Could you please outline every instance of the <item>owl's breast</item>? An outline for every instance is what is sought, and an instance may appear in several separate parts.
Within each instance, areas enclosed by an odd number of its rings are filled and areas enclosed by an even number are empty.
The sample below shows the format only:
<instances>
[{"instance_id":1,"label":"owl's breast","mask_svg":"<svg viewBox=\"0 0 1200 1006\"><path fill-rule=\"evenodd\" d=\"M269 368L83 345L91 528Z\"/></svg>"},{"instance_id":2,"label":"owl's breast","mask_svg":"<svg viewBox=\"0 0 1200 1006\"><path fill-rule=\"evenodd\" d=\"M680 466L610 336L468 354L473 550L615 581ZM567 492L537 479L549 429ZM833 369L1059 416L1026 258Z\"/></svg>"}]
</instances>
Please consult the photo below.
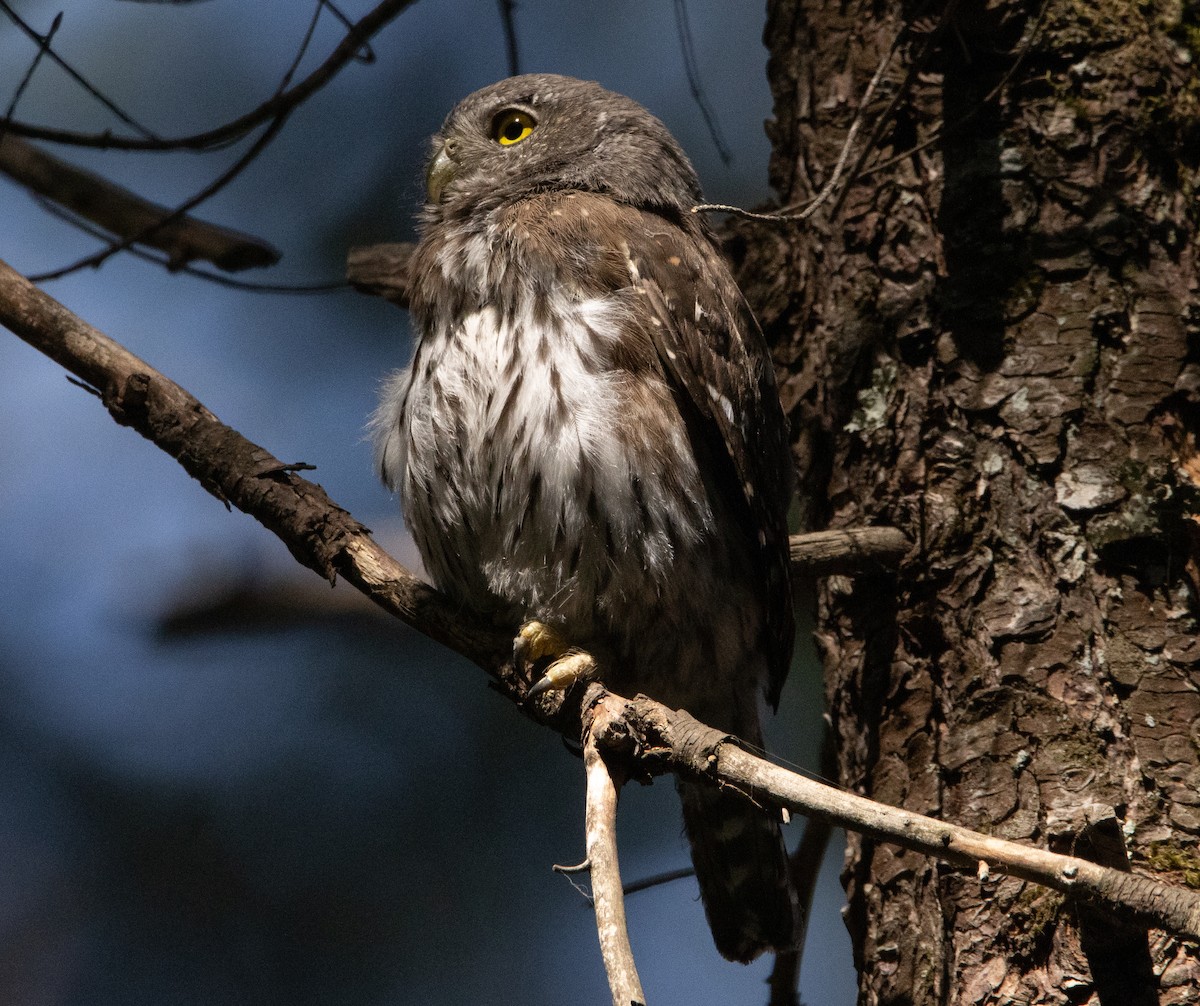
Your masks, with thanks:
<instances>
[{"instance_id":1,"label":"owl's breast","mask_svg":"<svg viewBox=\"0 0 1200 1006\"><path fill-rule=\"evenodd\" d=\"M585 635L596 616L615 606L653 603L673 582L677 557L692 553L713 528L713 512L674 398L659 373L619 367L625 319L621 299L566 302L504 316L493 306L432 328L420 342L394 429L401 444L403 474L397 478L410 526L434 582L475 606L507 606L520 613L556 617Z\"/></svg>"}]
</instances>

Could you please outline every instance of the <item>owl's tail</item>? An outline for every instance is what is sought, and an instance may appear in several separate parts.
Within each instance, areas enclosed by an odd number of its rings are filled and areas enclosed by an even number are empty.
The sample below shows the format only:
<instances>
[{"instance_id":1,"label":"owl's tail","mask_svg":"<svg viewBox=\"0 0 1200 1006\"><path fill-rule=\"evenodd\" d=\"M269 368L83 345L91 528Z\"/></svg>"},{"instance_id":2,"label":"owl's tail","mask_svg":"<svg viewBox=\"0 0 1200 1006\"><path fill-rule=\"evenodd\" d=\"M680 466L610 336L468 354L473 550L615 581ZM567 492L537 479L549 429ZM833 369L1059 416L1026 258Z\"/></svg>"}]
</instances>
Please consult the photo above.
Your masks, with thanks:
<instances>
[{"instance_id":1,"label":"owl's tail","mask_svg":"<svg viewBox=\"0 0 1200 1006\"><path fill-rule=\"evenodd\" d=\"M790 879L788 859L778 821L737 793L722 792L713 787L681 782L678 787L683 807L683 815L703 904L717 949L727 959L747 964L766 950L785 950L794 947L801 934L797 900Z\"/></svg>"}]
</instances>

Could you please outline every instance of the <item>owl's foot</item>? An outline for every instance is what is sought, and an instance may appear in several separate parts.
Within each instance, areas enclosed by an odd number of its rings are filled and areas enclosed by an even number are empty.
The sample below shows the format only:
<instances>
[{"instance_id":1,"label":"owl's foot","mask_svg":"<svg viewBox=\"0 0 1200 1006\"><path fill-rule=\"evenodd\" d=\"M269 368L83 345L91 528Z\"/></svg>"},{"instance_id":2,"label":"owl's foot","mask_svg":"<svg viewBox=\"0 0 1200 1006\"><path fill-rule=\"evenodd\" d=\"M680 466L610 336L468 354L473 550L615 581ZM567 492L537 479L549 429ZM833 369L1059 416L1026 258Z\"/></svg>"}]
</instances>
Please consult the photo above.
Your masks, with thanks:
<instances>
[{"instance_id":1,"label":"owl's foot","mask_svg":"<svg viewBox=\"0 0 1200 1006\"><path fill-rule=\"evenodd\" d=\"M547 691L555 690L564 691L580 680L586 680L593 676L596 668L593 658L585 652L574 651L553 662L540 679L531 688L527 696L532 698Z\"/></svg>"},{"instance_id":2,"label":"owl's foot","mask_svg":"<svg viewBox=\"0 0 1200 1006\"><path fill-rule=\"evenodd\" d=\"M539 661L549 658L561 658L571 647L555 629L539 621L531 620L521 626L514 641L514 657L519 666L530 667Z\"/></svg>"},{"instance_id":3,"label":"owl's foot","mask_svg":"<svg viewBox=\"0 0 1200 1006\"><path fill-rule=\"evenodd\" d=\"M518 666L532 669L537 663L547 660L552 661L542 675L533 685L528 694L529 699L550 690L564 691L578 681L589 679L596 674L596 664L591 655L570 646L557 631L541 622L534 620L522 625L514 642L514 655Z\"/></svg>"}]
</instances>

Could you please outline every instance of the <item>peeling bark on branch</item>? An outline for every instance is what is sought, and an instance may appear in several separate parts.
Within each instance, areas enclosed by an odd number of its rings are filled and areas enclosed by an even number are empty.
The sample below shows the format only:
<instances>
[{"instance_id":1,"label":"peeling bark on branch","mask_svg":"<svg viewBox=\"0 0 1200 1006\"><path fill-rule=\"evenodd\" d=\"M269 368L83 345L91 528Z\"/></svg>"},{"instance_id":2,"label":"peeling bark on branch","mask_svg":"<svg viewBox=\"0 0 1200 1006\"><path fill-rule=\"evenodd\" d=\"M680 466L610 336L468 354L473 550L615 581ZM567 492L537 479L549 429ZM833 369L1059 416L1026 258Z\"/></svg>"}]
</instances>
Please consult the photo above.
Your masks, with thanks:
<instances>
[{"instance_id":1,"label":"peeling bark on branch","mask_svg":"<svg viewBox=\"0 0 1200 1006\"><path fill-rule=\"evenodd\" d=\"M804 777L743 749L737 739L703 724L682 710L672 710L643 696L627 700L592 685L584 707L605 703L604 718L597 717L590 734L611 757L630 759L630 771L675 772L740 792L755 803L777 806L821 819L868 837L882 839L941 862L967 867L976 876L979 888L988 891L991 868L1052 889L1104 911L1108 916L1154 925L1200 943L1200 893L1090 862L989 836L944 821L891 807Z\"/></svg>"}]
</instances>

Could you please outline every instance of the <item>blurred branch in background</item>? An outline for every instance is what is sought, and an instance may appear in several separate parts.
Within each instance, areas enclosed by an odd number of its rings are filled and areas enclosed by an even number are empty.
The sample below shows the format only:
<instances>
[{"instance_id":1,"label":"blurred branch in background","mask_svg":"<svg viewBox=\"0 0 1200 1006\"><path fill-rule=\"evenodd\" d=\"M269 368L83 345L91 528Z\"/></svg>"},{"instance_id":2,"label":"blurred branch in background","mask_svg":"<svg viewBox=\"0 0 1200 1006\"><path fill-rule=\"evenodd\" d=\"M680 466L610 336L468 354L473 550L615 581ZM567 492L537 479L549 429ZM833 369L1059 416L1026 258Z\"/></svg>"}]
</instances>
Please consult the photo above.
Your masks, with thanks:
<instances>
[{"instance_id":1,"label":"blurred branch in background","mask_svg":"<svg viewBox=\"0 0 1200 1006\"><path fill-rule=\"evenodd\" d=\"M116 237L166 253L170 269L197 260L207 261L228 272L268 266L277 263L281 254L264 240L182 214L174 217L171 211L93 173L67 163L44 152L16 136L0 137L0 172L58 206L89 221Z\"/></svg>"}]
</instances>

